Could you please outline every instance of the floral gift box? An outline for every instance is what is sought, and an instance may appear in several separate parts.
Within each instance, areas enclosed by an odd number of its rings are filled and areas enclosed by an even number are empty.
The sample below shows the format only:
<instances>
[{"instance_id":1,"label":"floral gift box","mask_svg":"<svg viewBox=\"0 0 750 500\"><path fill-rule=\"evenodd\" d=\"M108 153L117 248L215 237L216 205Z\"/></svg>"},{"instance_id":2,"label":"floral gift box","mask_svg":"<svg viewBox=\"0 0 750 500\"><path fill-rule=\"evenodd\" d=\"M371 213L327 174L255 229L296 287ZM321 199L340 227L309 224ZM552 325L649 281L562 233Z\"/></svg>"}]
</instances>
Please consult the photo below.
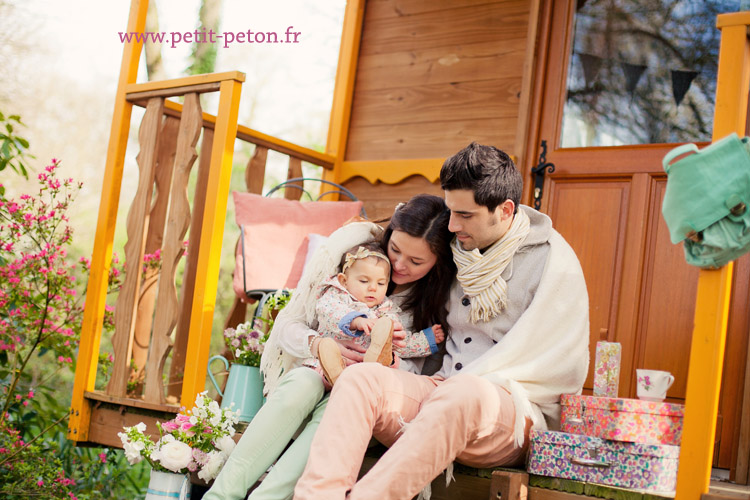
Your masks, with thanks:
<instances>
[{"instance_id":1,"label":"floral gift box","mask_svg":"<svg viewBox=\"0 0 750 500\"><path fill-rule=\"evenodd\" d=\"M599 341L596 346L593 395L598 396L603 396L616 398L618 394L622 348L620 343Z\"/></svg>"},{"instance_id":2,"label":"floral gift box","mask_svg":"<svg viewBox=\"0 0 750 500\"><path fill-rule=\"evenodd\" d=\"M650 444L660 444L679 445L681 439L684 405L661 402L652 402L635 399L598 397L578 395L563 395L561 399L562 411L561 430L568 433L588 435L612 440Z\"/></svg>"},{"instance_id":3,"label":"floral gift box","mask_svg":"<svg viewBox=\"0 0 750 500\"><path fill-rule=\"evenodd\" d=\"M679 447L671 445L653 445L614 441L588 436L549 431L531 431L530 448L527 469L529 473L633 489L672 496L676 486L679 452Z\"/></svg>"}]
</instances>

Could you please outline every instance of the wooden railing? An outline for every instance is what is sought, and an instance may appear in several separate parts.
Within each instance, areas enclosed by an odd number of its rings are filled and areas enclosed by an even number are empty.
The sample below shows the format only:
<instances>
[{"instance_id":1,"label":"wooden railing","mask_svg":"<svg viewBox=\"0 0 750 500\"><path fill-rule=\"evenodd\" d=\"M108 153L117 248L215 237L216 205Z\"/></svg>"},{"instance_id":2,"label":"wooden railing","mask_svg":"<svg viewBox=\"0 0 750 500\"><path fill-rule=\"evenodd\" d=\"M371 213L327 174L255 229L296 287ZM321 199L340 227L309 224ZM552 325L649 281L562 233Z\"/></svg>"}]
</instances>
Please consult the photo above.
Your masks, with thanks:
<instances>
[{"instance_id":1,"label":"wooden railing","mask_svg":"<svg viewBox=\"0 0 750 500\"><path fill-rule=\"evenodd\" d=\"M237 71L168 81L120 85L113 123L83 321L68 436L75 441L90 441L111 444L117 433L89 434L92 411L98 409L102 402L144 409L176 412L183 398L193 399L198 390L197 378L202 388L206 372L184 362L188 349L198 352L210 342L211 323L205 319L205 311L213 309L216 287L212 274L218 274L218 262L212 262L210 256L220 251L221 241L214 234L222 234L236 132L240 88L245 76ZM125 272L115 306L115 331L112 338L114 359L111 377L105 391L95 390L107 278L111 262L114 225L117 216L131 110L134 103L146 109L139 131L138 182L127 217L127 242L125 246ZM197 149L202 127L202 114L199 93L220 91L217 129L203 134L197 184L191 207L188 195L188 178L198 156ZM189 228L192 236L180 294L176 287L177 265L185 251L182 242ZM166 97L184 95L185 105L180 117L165 116ZM167 399L162 376L167 356L174 349L170 386L171 399ZM143 271L144 254L161 252L161 269Z\"/></svg>"},{"instance_id":2,"label":"wooden railing","mask_svg":"<svg viewBox=\"0 0 750 500\"><path fill-rule=\"evenodd\" d=\"M262 193L268 150L288 156L287 178L302 177L302 161L330 170L335 160L331 156L275 138L240 125L218 157L214 143L215 129L222 125L216 116L202 111L198 94L219 90L223 80L242 81L242 74L231 73L127 86L125 96L129 103L145 108L138 136L138 183L127 217L127 241L124 248L125 273L115 305L112 374L105 390L94 390L100 333L95 334L88 322L82 333L82 345L97 344L85 363L79 356L79 368L91 375L87 380L77 374L73 413L95 410L94 430L84 419L71 419L71 439L117 445L116 433L111 430L112 411L99 411L101 403L171 413L191 404L196 393L202 391L205 379L216 286L205 288L206 261L212 254L211 265L217 272L219 251L205 252L209 247L219 250L223 241L223 229L232 155L236 140L254 144L254 151L245 168L245 181L247 192ZM235 325L245 319L246 303L236 298L228 322ZM223 174L223 196L208 192L214 187L210 180L226 169L227 156L230 168ZM160 266L144 266L144 255L160 254ZM197 159L198 169L194 193L188 193L188 183ZM204 233L207 212L213 220L222 220L221 229L215 223L212 231ZM178 263L186 255L181 285L178 290ZM287 198L299 198L301 191L291 189L284 192ZM168 96L185 96L183 105L169 100ZM87 300L87 308L103 306ZM171 352L168 374L166 367ZM188 235L187 249L183 244ZM95 311L85 311L91 317ZM99 280L107 275L100 273Z\"/></svg>"}]
</instances>

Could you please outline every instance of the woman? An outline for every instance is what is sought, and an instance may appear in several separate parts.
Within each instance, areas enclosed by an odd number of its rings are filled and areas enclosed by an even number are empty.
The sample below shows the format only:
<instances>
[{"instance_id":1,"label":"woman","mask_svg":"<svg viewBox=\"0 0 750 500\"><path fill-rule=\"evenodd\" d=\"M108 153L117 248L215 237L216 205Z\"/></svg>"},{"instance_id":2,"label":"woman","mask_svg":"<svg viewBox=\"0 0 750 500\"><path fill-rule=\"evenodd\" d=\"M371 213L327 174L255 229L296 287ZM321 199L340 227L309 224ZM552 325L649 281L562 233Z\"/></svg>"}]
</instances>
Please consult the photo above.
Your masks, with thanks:
<instances>
[{"instance_id":1,"label":"woman","mask_svg":"<svg viewBox=\"0 0 750 500\"><path fill-rule=\"evenodd\" d=\"M390 261L392 272L389 296L403 311L399 314L403 329L393 334L396 342L404 336L404 331L420 330L438 323L449 336L446 307L451 284L456 273L449 244L452 236L448 229L449 212L442 198L430 195L418 195L397 208L386 231L369 221L350 224L334 232L313 258L288 305L279 315L263 354L261 365L269 398L250 424L212 487L203 498L209 500L245 498L246 492L275 461L274 467L248 498L253 500L292 498L295 485L306 464L311 441L328 399L322 379L314 370L300 366L304 360L314 355L319 337L315 329L315 303L318 284L335 270L345 250L382 233L382 240ZM342 353L348 364L362 361L362 348L352 343L340 342ZM420 372L422 363L413 363L400 361L400 368ZM301 431L285 451L297 430Z\"/></svg>"}]
</instances>

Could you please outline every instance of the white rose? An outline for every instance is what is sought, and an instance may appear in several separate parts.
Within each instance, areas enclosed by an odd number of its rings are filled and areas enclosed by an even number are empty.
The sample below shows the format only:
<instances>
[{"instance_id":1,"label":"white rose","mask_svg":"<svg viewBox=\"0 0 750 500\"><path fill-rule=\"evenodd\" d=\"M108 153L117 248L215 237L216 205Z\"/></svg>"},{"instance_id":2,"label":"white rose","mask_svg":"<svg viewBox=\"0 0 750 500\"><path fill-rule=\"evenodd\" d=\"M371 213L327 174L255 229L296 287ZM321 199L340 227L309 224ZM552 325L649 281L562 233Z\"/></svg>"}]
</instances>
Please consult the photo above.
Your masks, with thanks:
<instances>
[{"instance_id":1,"label":"white rose","mask_svg":"<svg viewBox=\"0 0 750 500\"><path fill-rule=\"evenodd\" d=\"M198 473L199 478L207 482L215 478L219 473L224 464L226 459L224 453L213 451L208 454L206 463Z\"/></svg>"},{"instance_id":2,"label":"white rose","mask_svg":"<svg viewBox=\"0 0 750 500\"><path fill-rule=\"evenodd\" d=\"M129 464L133 465L138 463L142 461L143 457L141 453L144 448L144 444L141 442L132 442L128 441L128 442L123 441L124 452Z\"/></svg>"},{"instance_id":3,"label":"white rose","mask_svg":"<svg viewBox=\"0 0 750 500\"><path fill-rule=\"evenodd\" d=\"M134 427L141 433L145 433L146 429L146 424L142 422L140 422Z\"/></svg>"},{"instance_id":4,"label":"white rose","mask_svg":"<svg viewBox=\"0 0 750 500\"><path fill-rule=\"evenodd\" d=\"M151 458L167 469L174 472L178 472L187 467L192 459L192 448L185 443L178 441L171 441L162 445L152 452Z\"/></svg>"},{"instance_id":5,"label":"white rose","mask_svg":"<svg viewBox=\"0 0 750 500\"><path fill-rule=\"evenodd\" d=\"M218 449L227 457L231 454L236 445L235 441L229 436L223 436L217 440L215 444Z\"/></svg>"}]
</instances>

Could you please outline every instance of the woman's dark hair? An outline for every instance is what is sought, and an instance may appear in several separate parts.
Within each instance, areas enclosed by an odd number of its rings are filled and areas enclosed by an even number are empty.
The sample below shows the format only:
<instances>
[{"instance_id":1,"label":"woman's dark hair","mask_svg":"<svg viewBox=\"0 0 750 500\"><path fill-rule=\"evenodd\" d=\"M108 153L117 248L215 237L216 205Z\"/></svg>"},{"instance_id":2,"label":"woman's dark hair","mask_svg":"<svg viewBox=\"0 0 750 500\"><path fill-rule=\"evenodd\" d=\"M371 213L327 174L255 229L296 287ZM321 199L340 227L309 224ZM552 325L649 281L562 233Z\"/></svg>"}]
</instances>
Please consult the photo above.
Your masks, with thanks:
<instances>
[{"instance_id":1,"label":"woman's dark hair","mask_svg":"<svg viewBox=\"0 0 750 500\"><path fill-rule=\"evenodd\" d=\"M456 274L456 267L453 261L450 245L452 234L448 229L450 213L443 199L433 195L421 194L413 197L395 211L383 235L383 247L387 249L393 231L401 231L413 237L424 239L438 259L431 270L408 290L402 309L413 311L413 330L418 331L439 323L443 328L447 338L449 331L447 305L452 284ZM389 294L395 285L391 282Z\"/></svg>"}]
</instances>

